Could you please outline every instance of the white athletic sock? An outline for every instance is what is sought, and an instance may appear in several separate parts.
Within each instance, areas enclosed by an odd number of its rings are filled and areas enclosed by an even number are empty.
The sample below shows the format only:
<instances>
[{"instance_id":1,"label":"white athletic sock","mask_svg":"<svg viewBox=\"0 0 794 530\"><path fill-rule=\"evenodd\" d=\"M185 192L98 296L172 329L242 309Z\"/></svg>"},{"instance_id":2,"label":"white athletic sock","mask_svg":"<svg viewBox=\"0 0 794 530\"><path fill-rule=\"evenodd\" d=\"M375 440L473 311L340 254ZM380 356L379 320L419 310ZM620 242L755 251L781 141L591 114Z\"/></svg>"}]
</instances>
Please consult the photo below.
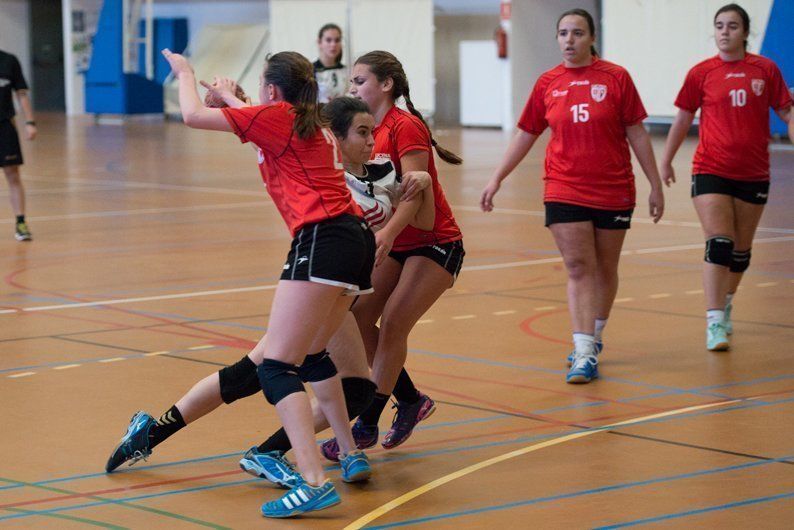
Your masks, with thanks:
<instances>
[{"instance_id":1,"label":"white athletic sock","mask_svg":"<svg viewBox=\"0 0 794 530\"><path fill-rule=\"evenodd\" d=\"M707 324L710 325L714 323L722 323L724 319L724 310L710 309L712 310L707 310Z\"/></svg>"},{"instance_id":2,"label":"white athletic sock","mask_svg":"<svg viewBox=\"0 0 794 530\"><path fill-rule=\"evenodd\" d=\"M732 301L735 295L735 293L728 293L726 296L726 301L725 305L726 307L731 304L732 304Z\"/></svg>"},{"instance_id":3,"label":"white athletic sock","mask_svg":"<svg viewBox=\"0 0 794 530\"><path fill-rule=\"evenodd\" d=\"M594 343L594 336L589 334L573 332L574 351L576 355L593 355L595 350Z\"/></svg>"},{"instance_id":4,"label":"white athletic sock","mask_svg":"<svg viewBox=\"0 0 794 530\"><path fill-rule=\"evenodd\" d=\"M598 319L598 317L595 321L595 327L594 340L597 342L602 342L602 337L603 331L607 323L607 319Z\"/></svg>"}]
</instances>

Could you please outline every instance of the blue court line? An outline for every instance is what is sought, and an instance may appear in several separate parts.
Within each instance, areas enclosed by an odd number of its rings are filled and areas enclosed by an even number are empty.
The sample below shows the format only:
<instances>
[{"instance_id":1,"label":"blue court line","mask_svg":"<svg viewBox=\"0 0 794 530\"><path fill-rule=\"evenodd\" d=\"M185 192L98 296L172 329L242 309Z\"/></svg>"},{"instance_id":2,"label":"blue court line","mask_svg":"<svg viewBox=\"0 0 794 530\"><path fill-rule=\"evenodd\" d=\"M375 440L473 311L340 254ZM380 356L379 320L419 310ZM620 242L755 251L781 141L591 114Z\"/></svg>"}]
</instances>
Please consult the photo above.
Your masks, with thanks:
<instances>
[{"instance_id":1,"label":"blue court line","mask_svg":"<svg viewBox=\"0 0 794 530\"><path fill-rule=\"evenodd\" d=\"M18 367L4 369L0 369L0 374L4 373L35 369L43 369L72 364L94 364L111 357L104 357L100 359L88 359L74 360ZM198 351L216 350L222 348L218 346L211 346L213 347L200 350L192 350L188 349L168 351L168 354L189 353L195 353ZM138 353L140 354L118 355L112 358L120 357L124 359L136 359L146 357L146 353ZM114 348L109 345L107 347L111 349ZM209 340L216 340L214 339L206 339Z\"/></svg>"},{"instance_id":2,"label":"blue court line","mask_svg":"<svg viewBox=\"0 0 794 530\"><path fill-rule=\"evenodd\" d=\"M113 476L127 473L197 463L234 457L238 458L244 455L245 451L237 452L227 453L177 461L167 463L138 466L134 469L128 467L114 472ZM500 414L491 416L449 422L445 422L429 425L421 425L415 428L415 431L423 431L456 426L467 424L478 423L513 417L509 415ZM63 482L68 482L104 476L109 474L100 472L87 474L70 476L31 483L33 486L46 485ZM0 491L21 488L26 486L16 484L12 485L0 486ZM379 435L385 435L388 430L382 430Z\"/></svg>"},{"instance_id":3,"label":"blue court line","mask_svg":"<svg viewBox=\"0 0 794 530\"><path fill-rule=\"evenodd\" d=\"M775 495L755 498L699 509L682 512L674 513L612 525L599 527L595 530L601 530L621 528L660 521L674 519L716 511L718 511L760 503L771 502L778 500L789 498L794 498L794 491Z\"/></svg>"},{"instance_id":4,"label":"blue court line","mask_svg":"<svg viewBox=\"0 0 794 530\"><path fill-rule=\"evenodd\" d=\"M478 449L518 444L539 440L558 437L580 432L610 430L615 428L601 427L596 427L591 429L573 430L567 432L521 437L511 440L474 445L462 447L436 450L376 459L373 461L395 462L445 454L466 452ZM0 521L11 518L21 518L50 513L121 502L126 502L143 498L152 498L227 486L245 483L249 481L232 482L165 492L138 497L118 499L73 506L0 517ZM772 405L792 403L794 398L789 398L773 402L748 402L739 406L725 407L717 410L699 411L638 422L626 427L632 427L649 423L669 421L677 419L723 413L736 410L764 407ZM327 471L337 469L338 465L326 466ZM252 479L256 481L261 479Z\"/></svg>"},{"instance_id":5,"label":"blue court line","mask_svg":"<svg viewBox=\"0 0 794 530\"><path fill-rule=\"evenodd\" d=\"M365 527L371 530L377 530L424 523L508 509L554 501L649 485L686 479L695 477L711 475L763 466L792 459L794 454L766 461L759 461L686 473L675 475L665 476L632 482L627 482L550 496L540 497L498 505L494 505L473 509L393 522L388 524ZM607 528L617 528L615 527L603 527Z\"/></svg>"},{"instance_id":6,"label":"blue court line","mask_svg":"<svg viewBox=\"0 0 794 530\"><path fill-rule=\"evenodd\" d=\"M380 462L396 462L446 454L466 452L478 449L497 447L557 437L578 432L610 430L605 427L596 427L589 429L575 430L559 433L520 437L516 439L447 449L441 449L397 456L373 459L375 463ZM112 503L128 502L145 498L152 498L217 488L257 481L262 479L252 479L252 480L223 483L147 495L138 497L114 499L86 504L13 515L0 517L0 521L8 519L17 519L37 515L104 505ZM714 411L700 411L638 422L630 426L634 426L661 421L671 421L679 418L699 416L710 414L719 414L734 410L763 407L767 406L794 402L794 398L790 398L771 403L749 402L741 406L728 407ZM338 469L339 465L326 466L326 470Z\"/></svg>"}]
</instances>

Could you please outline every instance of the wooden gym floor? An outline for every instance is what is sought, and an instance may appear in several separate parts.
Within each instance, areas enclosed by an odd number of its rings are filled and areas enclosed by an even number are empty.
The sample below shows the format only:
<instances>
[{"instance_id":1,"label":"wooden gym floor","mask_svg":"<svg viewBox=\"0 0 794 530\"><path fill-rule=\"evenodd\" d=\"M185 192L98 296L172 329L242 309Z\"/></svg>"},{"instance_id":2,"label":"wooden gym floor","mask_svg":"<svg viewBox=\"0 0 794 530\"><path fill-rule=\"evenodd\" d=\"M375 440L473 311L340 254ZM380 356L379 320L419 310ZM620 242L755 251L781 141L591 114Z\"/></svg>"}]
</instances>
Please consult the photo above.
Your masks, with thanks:
<instances>
[{"instance_id":1,"label":"wooden gym floor","mask_svg":"<svg viewBox=\"0 0 794 530\"><path fill-rule=\"evenodd\" d=\"M241 357L266 330L269 306L289 241L287 231L263 189L251 149L228 135L190 130L178 123L133 118L124 125L96 125L90 120L41 115L40 139L24 145L29 222L35 241L15 243L6 188L0 189L0 393L3 435L0 439L0 526L11 528L362 528L526 528L613 527L652 524L682 527L790 527L794 512L794 226L790 205L794 190L794 151L784 148L772 152L773 182L771 197L753 248L753 262L735 302L735 332L730 353L708 353L704 347L704 311L700 277L703 240L688 193L688 169L695 143L690 137L677 158L678 185L668 191L665 221L656 227L648 222L646 180L638 176L638 206L621 263L621 285L606 334L600 380L585 386L566 385L564 359L570 347L564 269L542 218L542 142L503 187L493 214L478 211L479 192L505 149L506 136L491 130L438 131L438 140L464 156L462 168L440 164L443 185L465 234L467 255L460 281L423 318L410 338L408 367L419 387L437 400L438 410L402 447L386 452L379 445L369 451L376 473L368 485L343 485L337 466L328 466L344 500L340 506L301 520L264 521L258 506L281 491L238 470L240 453L279 427L274 410L259 396L216 411L159 446L148 461L107 476L103 465L134 412L141 408L159 416L200 378ZM380 426L387 429L392 413L386 411ZM664 138L653 141L659 155Z\"/></svg>"}]
</instances>

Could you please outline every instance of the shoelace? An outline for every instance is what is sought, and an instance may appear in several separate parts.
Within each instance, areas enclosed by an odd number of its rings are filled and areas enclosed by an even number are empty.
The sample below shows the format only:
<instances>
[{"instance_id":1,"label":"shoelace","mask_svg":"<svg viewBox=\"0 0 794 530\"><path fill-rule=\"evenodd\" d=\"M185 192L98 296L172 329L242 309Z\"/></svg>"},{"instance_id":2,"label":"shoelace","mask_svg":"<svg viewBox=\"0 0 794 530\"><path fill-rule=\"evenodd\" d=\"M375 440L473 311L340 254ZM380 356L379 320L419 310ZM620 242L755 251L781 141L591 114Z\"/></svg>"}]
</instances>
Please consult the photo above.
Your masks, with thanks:
<instances>
[{"instance_id":1,"label":"shoelace","mask_svg":"<svg viewBox=\"0 0 794 530\"><path fill-rule=\"evenodd\" d=\"M152 453L145 453L139 450L134 451L130 460L127 466L131 466L141 460L148 462L148 456Z\"/></svg>"},{"instance_id":2,"label":"shoelace","mask_svg":"<svg viewBox=\"0 0 794 530\"><path fill-rule=\"evenodd\" d=\"M593 355L581 354L583 355L578 355L574 357L574 361L573 366L574 369L580 368L584 368L586 363L590 363L596 366L597 362L597 357Z\"/></svg>"}]
</instances>

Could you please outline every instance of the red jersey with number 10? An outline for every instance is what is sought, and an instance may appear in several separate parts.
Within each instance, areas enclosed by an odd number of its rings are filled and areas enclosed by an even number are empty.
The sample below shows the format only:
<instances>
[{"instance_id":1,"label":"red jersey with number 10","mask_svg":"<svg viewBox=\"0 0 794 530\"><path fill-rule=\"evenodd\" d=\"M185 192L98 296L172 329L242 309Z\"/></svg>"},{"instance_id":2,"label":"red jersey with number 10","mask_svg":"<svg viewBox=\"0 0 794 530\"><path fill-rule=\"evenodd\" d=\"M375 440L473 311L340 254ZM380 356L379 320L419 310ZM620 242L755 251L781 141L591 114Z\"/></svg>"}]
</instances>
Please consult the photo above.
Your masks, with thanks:
<instances>
[{"instance_id":1,"label":"red jersey with number 10","mask_svg":"<svg viewBox=\"0 0 794 530\"><path fill-rule=\"evenodd\" d=\"M749 181L769 181L769 165L768 142L770 132L769 107L777 110L784 109L792 104L792 100L779 69L770 59L752 54L746 54L742 60L726 62L716 56L700 63L690 70L675 102L678 108L694 113L700 108L699 142L693 161L693 174L712 174L731 179Z\"/></svg>"},{"instance_id":2,"label":"red jersey with number 10","mask_svg":"<svg viewBox=\"0 0 794 530\"><path fill-rule=\"evenodd\" d=\"M437 176L429 132L420 119L408 112L393 106L386 114L381 122L373 131L375 143L372 156L373 159L388 158L392 161L398 175L402 176L400 157L412 151L424 151L428 153L428 172L431 176L435 202L435 223L432 231L423 231L409 225L396 238L393 247L394 251L404 251L430 245L446 243L462 239L462 235L443 192Z\"/></svg>"},{"instance_id":3,"label":"red jersey with number 10","mask_svg":"<svg viewBox=\"0 0 794 530\"><path fill-rule=\"evenodd\" d=\"M347 213L362 217L362 212L353 200L352 195L346 185L340 152L333 135L329 129L319 129L313 137L301 140L293 129L295 115L291 104L284 102L274 104L236 109L222 108L224 115L242 142L252 142L259 147L259 166L262 178L271 197L293 236L305 225L315 223Z\"/></svg>"},{"instance_id":4,"label":"red jersey with number 10","mask_svg":"<svg viewBox=\"0 0 794 530\"><path fill-rule=\"evenodd\" d=\"M568 69L562 64L540 76L528 100L518 123L519 128L531 134L540 135L547 127L551 127L551 137L546 150L544 202L559 202L607 210L626 210L635 205L635 185L625 127L640 123L647 115L631 78L624 68L596 57L591 65Z\"/></svg>"}]
</instances>

